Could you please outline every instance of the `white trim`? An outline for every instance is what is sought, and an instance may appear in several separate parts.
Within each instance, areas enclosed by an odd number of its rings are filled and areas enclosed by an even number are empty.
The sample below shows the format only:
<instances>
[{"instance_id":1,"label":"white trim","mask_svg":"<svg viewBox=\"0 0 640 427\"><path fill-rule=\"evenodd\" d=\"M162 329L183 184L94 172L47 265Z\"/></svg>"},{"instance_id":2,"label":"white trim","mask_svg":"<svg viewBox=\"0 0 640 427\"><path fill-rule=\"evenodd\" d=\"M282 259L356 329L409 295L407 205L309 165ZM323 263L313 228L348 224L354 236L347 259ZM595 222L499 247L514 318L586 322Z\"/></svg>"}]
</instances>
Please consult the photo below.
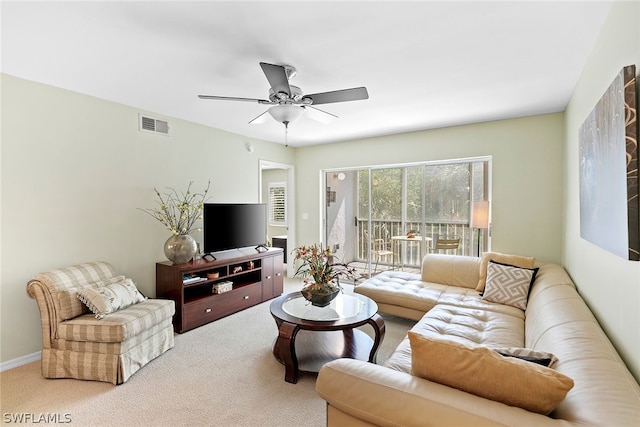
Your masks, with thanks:
<instances>
[{"instance_id":1,"label":"white trim","mask_svg":"<svg viewBox=\"0 0 640 427\"><path fill-rule=\"evenodd\" d=\"M41 352L39 351L34 353L23 356L15 359L0 363L0 372L1 372L21 366L37 361L41 359Z\"/></svg>"},{"instance_id":2,"label":"white trim","mask_svg":"<svg viewBox=\"0 0 640 427\"><path fill-rule=\"evenodd\" d=\"M287 234L287 247L292 248L296 246L296 232L297 222L295 218L295 166L290 164L281 163L260 159L259 162L259 199L262 203L262 171L265 169L283 169L287 170ZM294 277L294 262L289 262L286 264L287 268L287 277ZM288 258L290 258L290 248L289 251Z\"/></svg>"},{"instance_id":3,"label":"white trim","mask_svg":"<svg viewBox=\"0 0 640 427\"><path fill-rule=\"evenodd\" d=\"M326 246L327 242L326 240L327 236L326 228L327 226L327 190L326 192L327 184L326 177L329 169L320 169L319 172L319 187L318 191L319 197L319 214L318 218L322 219L318 223L319 228L318 233L318 242Z\"/></svg>"},{"instance_id":4,"label":"white trim","mask_svg":"<svg viewBox=\"0 0 640 427\"><path fill-rule=\"evenodd\" d=\"M336 168L327 168L322 170L321 173L335 172L340 171L354 171L365 169L369 169L373 170L378 169L401 168L426 165L430 166L437 165L480 162L493 160L493 155L485 155L483 156L477 156L438 160L428 160L411 162L370 165L354 166L347 166Z\"/></svg>"}]
</instances>

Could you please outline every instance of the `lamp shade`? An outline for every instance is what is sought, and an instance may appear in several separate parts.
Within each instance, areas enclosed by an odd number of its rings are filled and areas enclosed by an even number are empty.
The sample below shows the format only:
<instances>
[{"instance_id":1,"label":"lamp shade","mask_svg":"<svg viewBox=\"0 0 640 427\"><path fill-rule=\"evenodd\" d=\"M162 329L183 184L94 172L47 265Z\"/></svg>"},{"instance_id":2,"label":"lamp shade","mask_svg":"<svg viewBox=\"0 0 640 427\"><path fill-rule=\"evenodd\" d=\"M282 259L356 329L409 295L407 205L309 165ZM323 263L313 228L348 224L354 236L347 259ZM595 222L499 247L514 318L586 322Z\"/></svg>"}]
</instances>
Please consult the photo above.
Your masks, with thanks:
<instances>
[{"instance_id":1,"label":"lamp shade","mask_svg":"<svg viewBox=\"0 0 640 427\"><path fill-rule=\"evenodd\" d=\"M484 229L488 229L489 217L489 201L472 201L470 226L471 228Z\"/></svg>"},{"instance_id":2,"label":"lamp shade","mask_svg":"<svg viewBox=\"0 0 640 427\"><path fill-rule=\"evenodd\" d=\"M277 121L283 123L290 123L294 121L299 118L302 114L304 110L300 107L288 104L282 104L280 105L274 106L268 109L269 114Z\"/></svg>"}]
</instances>

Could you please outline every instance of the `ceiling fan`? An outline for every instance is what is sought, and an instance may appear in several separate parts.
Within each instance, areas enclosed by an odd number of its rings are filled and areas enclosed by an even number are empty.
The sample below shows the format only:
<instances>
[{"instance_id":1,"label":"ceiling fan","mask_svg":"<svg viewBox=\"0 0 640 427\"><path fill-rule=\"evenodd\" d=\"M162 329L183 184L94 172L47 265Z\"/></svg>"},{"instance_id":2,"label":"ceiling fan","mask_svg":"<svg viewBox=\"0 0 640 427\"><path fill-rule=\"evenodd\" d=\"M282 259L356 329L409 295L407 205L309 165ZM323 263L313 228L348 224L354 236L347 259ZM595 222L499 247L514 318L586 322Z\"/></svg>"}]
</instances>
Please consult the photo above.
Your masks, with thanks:
<instances>
[{"instance_id":1,"label":"ceiling fan","mask_svg":"<svg viewBox=\"0 0 640 427\"><path fill-rule=\"evenodd\" d=\"M327 123L334 120L337 116L314 107L316 105L350 101L368 99L368 93L366 87L361 87L311 94L304 94L300 88L290 84L289 80L296 75L296 69L289 65L277 65L260 62L261 67L271 87L270 87L268 99L246 98L208 95L197 95L201 99L222 100L256 102L260 104L274 105L248 123L252 124L265 123L270 115L277 121L283 123L286 131L289 124L298 118L304 113L310 118L323 123Z\"/></svg>"}]
</instances>

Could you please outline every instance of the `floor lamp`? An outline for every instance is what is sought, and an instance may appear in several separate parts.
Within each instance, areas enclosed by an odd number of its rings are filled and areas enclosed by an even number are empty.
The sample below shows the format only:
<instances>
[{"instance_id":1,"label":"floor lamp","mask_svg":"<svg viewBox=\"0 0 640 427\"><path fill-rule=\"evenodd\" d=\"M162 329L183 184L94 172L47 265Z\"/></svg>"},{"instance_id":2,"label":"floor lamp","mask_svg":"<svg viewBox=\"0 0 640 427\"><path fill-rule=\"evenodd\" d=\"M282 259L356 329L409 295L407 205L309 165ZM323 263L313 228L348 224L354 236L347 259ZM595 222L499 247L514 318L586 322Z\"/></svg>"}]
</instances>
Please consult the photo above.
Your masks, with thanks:
<instances>
[{"instance_id":1,"label":"floor lamp","mask_svg":"<svg viewBox=\"0 0 640 427\"><path fill-rule=\"evenodd\" d=\"M477 233L477 253L480 258L480 229L488 229L489 215L489 201L472 201L470 227L478 230Z\"/></svg>"}]
</instances>

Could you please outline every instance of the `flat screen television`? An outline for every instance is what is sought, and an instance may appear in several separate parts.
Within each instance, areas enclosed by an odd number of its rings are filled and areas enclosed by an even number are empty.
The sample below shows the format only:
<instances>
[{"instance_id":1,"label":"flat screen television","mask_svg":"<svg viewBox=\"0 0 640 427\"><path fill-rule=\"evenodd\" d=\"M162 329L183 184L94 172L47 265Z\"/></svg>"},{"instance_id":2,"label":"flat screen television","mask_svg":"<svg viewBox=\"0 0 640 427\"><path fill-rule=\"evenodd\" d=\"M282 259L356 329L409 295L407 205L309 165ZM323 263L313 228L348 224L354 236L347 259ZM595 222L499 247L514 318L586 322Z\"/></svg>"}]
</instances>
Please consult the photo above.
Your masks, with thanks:
<instances>
[{"instance_id":1,"label":"flat screen television","mask_svg":"<svg viewBox=\"0 0 640 427\"><path fill-rule=\"evenodd\" d=\"M263 245L267 242L267 209L266 204L235 204L205 203L203 211L203 249L205 254L227 250Z\"/></svg>"}]
</instances>

